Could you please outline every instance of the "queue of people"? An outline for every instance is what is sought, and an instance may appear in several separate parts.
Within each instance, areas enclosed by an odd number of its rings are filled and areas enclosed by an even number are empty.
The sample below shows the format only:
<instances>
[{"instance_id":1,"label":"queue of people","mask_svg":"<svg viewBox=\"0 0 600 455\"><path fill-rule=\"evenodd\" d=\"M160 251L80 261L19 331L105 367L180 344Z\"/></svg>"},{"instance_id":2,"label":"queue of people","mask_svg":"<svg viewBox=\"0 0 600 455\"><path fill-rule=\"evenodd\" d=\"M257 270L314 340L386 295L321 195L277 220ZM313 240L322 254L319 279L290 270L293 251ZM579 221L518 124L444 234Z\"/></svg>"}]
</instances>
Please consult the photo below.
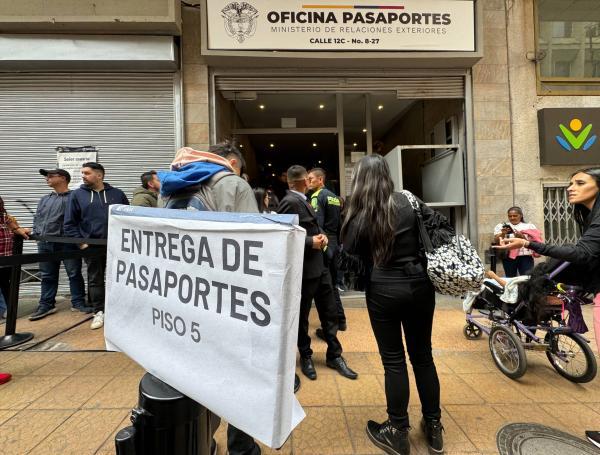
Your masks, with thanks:
<instances>
[{"instance_id":1,"label":"queue of people","mask_svg":"<svg viewBox=\"0 0 600 455\"><path fill-rule=\"evenodd\" d=\"M380 155L365 156L356 165L352 179L351 194L342 213L342 199L325 187L326 173L321 167L309 170L299 165L292 165L280 180L287 183L287 192L279 194L262 188L252 189L243 175L244 158L235 146L227 142L211 146L207 153L184 147L178 151L168 171L142 173L140 187L134 191L133 205L231 212L295 214L306 231L297 344L302 374L312 381L317 379L309 330L309 313L314 302L321 323L316 334L327 343L326 365L352 381L359 377L346 362L337 332L347 329L346 318L337 287L339 249L359 257L367 270L366 289L367 309L385 372L385 392L388 418L383 422L367 421L366 433L375 446L390 454L410 454L408 405L410 391L406 352L411 362L422 411L421 425L430 451L442 454L444 445L440 403L440 384L432 353L432 331L435 308L435 293L426 271L415 212L406 196L395 191L388 165ZM62 169L40 170L52 192L40 199L31 230L22 227L7 213L0 197L0 256L11 255L13 235L37 235L39 253L54 253L76 249L99 249L103 247L85 241L107 238L109 205L130 203L125 194L105 181L105 170L101 164L89 162L82 165L83 186L70 192L68 188L71 176ZM581 273L582 285L595 295L594 318L596 342L600 345L600 168L580 170L572 176L568 194L582 235L575 246L559 246L543 243L540 230L526 221L522 208L510 207L507 220L494 228L495 249L508 253L503 261L506 277L530 273L536 256L547 256L571 262ZM87 300L80 259L63 260L69 280L72 310L94 314L91 329L103 327L106 255L98 254L85 258L87 269ZM38 308L28 319L35 321L54 313L60 261L40 264L42 287ZM228 452L232 455L258 455L261 450L252 437L230 425L227 431ZM0 284L0 317L5 317L8 286L3 280ZM52 237L71 237L80 240L76 245L43 240ZM431 209L419 200L423 220L435 215ZM211 415L211 429L213 435L221 421L217 416ZM588 432L588 438L600 440L600 432ZM300 387L300 378L296 375L295 390ZM216 452L214 439L211 451Z\"/></svg>"}]
</instances>

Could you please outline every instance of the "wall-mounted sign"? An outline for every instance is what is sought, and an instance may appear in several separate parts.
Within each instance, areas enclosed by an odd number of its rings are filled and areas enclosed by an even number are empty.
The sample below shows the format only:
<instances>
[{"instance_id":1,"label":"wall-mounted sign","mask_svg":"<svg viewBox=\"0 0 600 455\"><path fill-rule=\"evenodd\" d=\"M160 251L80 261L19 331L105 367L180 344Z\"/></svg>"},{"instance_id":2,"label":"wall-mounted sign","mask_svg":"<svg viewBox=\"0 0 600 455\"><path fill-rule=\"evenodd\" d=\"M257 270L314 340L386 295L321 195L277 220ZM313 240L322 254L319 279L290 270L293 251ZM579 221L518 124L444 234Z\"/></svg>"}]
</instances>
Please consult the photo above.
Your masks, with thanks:
<instances>
[{"instance_id":1,"label":"wall-mounted sign","mask_svg":"<svg viewBox=\"0 0 600 455\"><path fill-rule=\"evenodd\" d=\"M57 147L57 167L65 170L69 172L71 176L71 181L69 184L69 189L73 190L79 188L83 183L81 176L81 165L88 162L98 162L98 154L97 149L93 146L85 146L83 147Z\"/></svg>"},{"instance_id":2,"label":"wall-mounted sign","mask_svg":"<svg viewBox=\"0 0 600 455\"><path fill-rule=\"evenodd\" d=\"M354 1L336 0L255 0L235 2L228 0L207 0L208 50L355 51L475 51L475 16L473 0L358 0Z\"/></svg>"},{"instance_id":3,"label":"wall-mounted sign","mask_svg":"<svg viewBox=\"0 0 600 455\"><path fill-rule=\"evenodd\" d=\"M600 164L600 141L597 137L600 133L600 108L549 108L538 111L539 132L540 140L540 164L545 165L579 165Z\"/></svg>"}]
</instances>

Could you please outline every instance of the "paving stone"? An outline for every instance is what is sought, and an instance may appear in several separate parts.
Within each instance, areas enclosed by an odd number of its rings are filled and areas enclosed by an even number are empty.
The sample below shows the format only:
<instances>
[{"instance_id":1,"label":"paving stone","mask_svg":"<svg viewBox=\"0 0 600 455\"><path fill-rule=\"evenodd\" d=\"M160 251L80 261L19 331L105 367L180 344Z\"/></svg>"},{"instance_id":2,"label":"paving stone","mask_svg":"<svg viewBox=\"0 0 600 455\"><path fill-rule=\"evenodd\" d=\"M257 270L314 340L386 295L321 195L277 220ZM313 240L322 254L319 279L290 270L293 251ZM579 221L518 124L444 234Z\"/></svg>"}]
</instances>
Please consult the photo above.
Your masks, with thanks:
<instances>
[{"instance_id":1,"label":"paving stone","mask_svg":"<svg viewBox=\"0 0 600 455\"><path fill-rule=\"evenodd\" d=\"M490 357L489 351L480 353L468 352L445 352L442 358L454 373L486 373L496 371L498 371Z\"/></svg>"},{"instance_id":2,"label":"paving stone","mask_svg":"<svg viewBox=\"0 0 600 455\"><path fill-rule=\"evenodd\" d=\"M1 365L10 360L22 354L20 351L13 351L4 350L0 351L0 365ZM0 328L0 332L4 329ZM4 367L0 367L1 370Z\"/></svg>"},{"instance_id":3,"label":"paving stone","mask_svg":"<svg viewBox=\"0 0 600 455\"><path fill-rule=\"evenodd\" d=\"M491 373L465 374L457 375L462 379L479 395L488 403L531 403L532 400L528 398L520 392L516 390L515 384L511 380L507 379L499 372Z\"/></svg>"},{"instance_id":4,"label":"paving stone","mask_svg":"<svg viewBox=\"0 0 600 455\"><path fill-rule=\"evenodd\" d=\"M73 414L73 411L63 410L59 411L55 410L24 410L14 417L2 425L2 430L0 433L0 446L2 453L9 454L22 454L27 453L35 447Z\"/></svg>"},{"instance_id":5,"label":"paving stone","mask_svg":"<svg viewBox=\"0 0 600 455\"><path fill-rule=\"evenodd\" d=\"M113 377L109 382L105 383L104 387L92 396L88 401L83 404L83 408L88 409L131 408L135 406L138 400L138 396L139 384L141 377L129 375Z\"/></svg>"},{"instance_id":6,"label":"paving stone","mask_svg":"<svg viewBox=\"0 0 600 455\"><path fill-rule=\"evenodd\" d=\"M71 455L94 454L106 440L108 434L112 433L123 419L124 409L115 409L111 410L81 410L73 414L60 426L29 453L39 455L58 454Z\"/></svg>"},{"instance_id":7,"label":"paving stone","mask_svg":"<svg viewBox=\"0 0 600 455\"><path fill-rule=\"evenodd\" d=\"M66 376L59 377L57 376L29 376L25 377L15 377L7 384L0 386L0 409L23 409L66 379Z\"/></svg>"},{"instance_id":8,"label":"paving stone","mask_svg":"<svg viewBox=\"0 0 600 455\"><path fill-rule=\"evenodd\" d=\"M297 394L297 397L302 406L341 406L340 396L334 376L330 375L323 375L315 381L312 381L301 375L301 387Z\"/></svg>"},{"instance_id":9,"label":"paving stone","mask_svg":"<svg viewBox=\"0 0 600 455\"><path fill-rule=\"evenodd\" d=\"M2 371L8 372L15 376L25 376L59 358L63 355L62 353L44 352L25 352L12 358L2 364Z\"/></svg>"},{"instance_id":10,"label":"paving stone","mask_svg":"<svg viewBox=\"0 0 600 455\"><path fill-rule=\"evenodd\" d=\"M597 430L600 425L600 413L596 412L589 407L583 404L560 404L559 406L551 404L542 404L540 407L550 414L554 414L559 413L561 424L568 428L571 432L581 438L584 434L585 430Z\"/></svg>"},{"instance_id":11,"label":"paving stone","mask_svg":"<svg viewBox=\"0 0 600 455\"><path fill-rule=\"evenodd\" d=\"M496 411L508 421L516 423L523 422L532 423L536 423L558 429L562 431L570 432L568 427L562 421L559 409L563 405L558 405L556 409L551 413L549 413L537 404L523 406L511 404L497 404L492 406Z\"/></svg>"},{"instance_id":12,"label":"paving stone","mask_svg":"<svg viewBox=\"0 0 600 455\"><path fill-rule=\"evenodd\" d=\"M355 449L355 453L364 454L380 454L381 450L374 446L366 434L366 427L368 420L373 420L380 423L387 419L387 414L384 406L361 406L357 407L346 407L344 410L352 443Z\"/></svg>"},{"instance_id":13,"label":"paving stone","mask_svg":"<svg viewBox=\"0 0 600 455\"><path fill-rule=\"evenodd\" d=\"M480 451L497 452L495 440L495 436L500 427L509 421L502 416L494 408L477 405L446 405L445 408L452 419L457 423L473 445Z\"/></svg>"},{"instance_id":14,"label":"paving stone","mask_svg":"<svg viewBox=\"0 0 600 455\"><path fill-rule=\"evenodd\" d=\"M95 377L87 376L71 376L60 383L32 403L28 408L33 409L78 409L106 384L112 378L105 376L99 376Z\"/></svg>"},{"instance_id":15,"label":"paving stone","mask_svg":"<svg viewBox=\"0 0 600 455\"><path fill-rule=\"evenodd\" d=\"M131 364L131 360L121 353L114 353L103 353L98 355L98 357L75 373L77 375L84 375L95 376L102 375L113 376L120 373Z\"/></svg>"},{"instance_id":16,"label":"paving stone","mask_svg":"<svg viewBox=\"0 0 600 455\"><path fill-rule=\"evenodd\" d=\"M383 405L386 403L384 391L381 385L375 375L361 375L358 380L350 380L340 376L335 376L343 406Z\"/></svg>"},{"instance_id":17,"label":"paving stone","mask_svg":"<svg viewBox=\"0 0 600 455\"><path fill-rule=\"evenodd\" d=\"M484 400L476 391L457 375L451 374L438 374L440 383L441 401L444 404L483 404Z\"/></svg>"},{"instance_id":18,"label":"paving stone","mask_svg":"<svg viewBox=\"0 0 600 455\"><path fill-rule=\"evenodd\" d=\"M115 442L114 442L116 434L122 429L132 425L130 418L131 410L124 410L124 417L111 434L107 437L102 446L95 455L103 454L109 455L115 455Z\"/></svg>"},{"instance_id":19,"label":"paving stone","mask_svg":"<svg viewBox=\"0 0 600 455\"><path fill-rule=\"evenodd\" d=\"M31 375L38 375L61 376L73 374L94 360L99 354L91 353L79 352L77 353L65 353L32 372Z\"/></svg>"},{"instance_id":20,"label":"paving stone","mask_svg":"<svg viewBox=\"0 0 600 455\"><path fill-rule=\"evenodd\" d=\"M354 453L343 410L341 407L329 407L327 408L307 408L307 418L295 429L292 443L293 447L293 453L296 455L317 455L352 454Z\"/></svg>"},{"instance_id":21,"label":"paving stone","mask_svg":"<svg viewBox=\"0 0 600 455\"><path fill-rule=\"evenodd\" d=\"M0 425L1 425L8 420L18 413L18 411L16 410L0 410Z\"/></svg>"}]
</instances>

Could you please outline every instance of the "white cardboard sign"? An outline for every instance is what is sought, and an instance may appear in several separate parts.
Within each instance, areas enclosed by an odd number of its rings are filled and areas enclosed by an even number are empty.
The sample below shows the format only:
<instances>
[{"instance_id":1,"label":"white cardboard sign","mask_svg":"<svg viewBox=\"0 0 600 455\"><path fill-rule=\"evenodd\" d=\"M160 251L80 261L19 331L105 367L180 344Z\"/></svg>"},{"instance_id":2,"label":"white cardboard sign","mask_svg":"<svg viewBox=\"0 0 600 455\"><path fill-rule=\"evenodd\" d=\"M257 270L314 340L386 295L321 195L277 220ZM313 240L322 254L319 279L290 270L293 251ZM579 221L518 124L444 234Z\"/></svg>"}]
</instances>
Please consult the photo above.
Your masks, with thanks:
<instances>
[{"instance_id":1,"label":"white cardboard sign","mask_svg":"<svg viewBox=\"0 0 600 455\"><path fill-rule=\"evenodd\" d=\"M197 212L112 205L109 220L105 333L107 346L125 353L152 374L270 447L281 447L294 428L305 416L293 392L305 231L298 226L296 216Z\"/></svg>"},{"instance_id":2,"label":"white cardboard sign","mask_svg":"<svg viewBox=\"0 0 600 455\"><path fill-rule=\"evenodd\" d=\"M346 0L253 0L243 1L221 0L207 0L208 50L349 51L475 51L475 12L473 0L360 0L354 2Z\"/></svg>"}]
</instances>

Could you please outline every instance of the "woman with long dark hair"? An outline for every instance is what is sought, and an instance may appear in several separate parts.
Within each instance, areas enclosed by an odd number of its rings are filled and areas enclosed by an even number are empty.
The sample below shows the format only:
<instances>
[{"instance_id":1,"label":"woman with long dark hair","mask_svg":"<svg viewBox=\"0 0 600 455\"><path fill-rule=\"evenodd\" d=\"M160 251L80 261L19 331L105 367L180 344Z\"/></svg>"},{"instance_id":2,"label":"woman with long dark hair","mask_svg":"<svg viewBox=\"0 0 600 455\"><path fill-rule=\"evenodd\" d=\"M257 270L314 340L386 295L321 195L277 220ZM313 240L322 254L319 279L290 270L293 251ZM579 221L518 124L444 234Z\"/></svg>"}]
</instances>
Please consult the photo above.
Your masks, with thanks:
<instances>
[{"instance_id":1,"label":"woman with long dark hair","mask_svg":"<svg viewBox=\"0 0 600 455\"><path fill-rule=\"evenodd\" d=\"M528 248L542 255L570 262L572 267L576 269L577 274L586 290L595 294L594 305L594 323L596 342L600 351L600 196L600 167L578 170L571 177L569 186L567 190L569 202L574 206L574 217L581 231L581 237L575 245L558 246L517 238L503 239L498 249L510 250L520 248ZM586 432L588 439L600 448L600 432Z\"/></svg>"},{"instance_id":2,"label":"woman with long dark hair","mask_svg":"<svg viewBox=\"0 0 600 455\"><path fill-rule=\"evenodd\" d=\"M402 332L413 368L417 388L422 406L423 419L422 424L430 448L437 453L443 452L443 445L440 404L440 386L432 355L431 339L435 299L434 288L427 276L422 252L416 215L405 195L395 192L388 165L380 155L371 155L360 160L355 167L351 187L351 195L345 206L345 220L340 233L345 253L359 256L370 271L366 287L367 309L384 367L388 420L382 423L368 421L366 431L374 445L390 454L410 454L410 447L408 438L409 422L408 412L409 394L409 382ZM435 213L424 204L420 203L425 223Z\"/></svg>"}]
</instances>

